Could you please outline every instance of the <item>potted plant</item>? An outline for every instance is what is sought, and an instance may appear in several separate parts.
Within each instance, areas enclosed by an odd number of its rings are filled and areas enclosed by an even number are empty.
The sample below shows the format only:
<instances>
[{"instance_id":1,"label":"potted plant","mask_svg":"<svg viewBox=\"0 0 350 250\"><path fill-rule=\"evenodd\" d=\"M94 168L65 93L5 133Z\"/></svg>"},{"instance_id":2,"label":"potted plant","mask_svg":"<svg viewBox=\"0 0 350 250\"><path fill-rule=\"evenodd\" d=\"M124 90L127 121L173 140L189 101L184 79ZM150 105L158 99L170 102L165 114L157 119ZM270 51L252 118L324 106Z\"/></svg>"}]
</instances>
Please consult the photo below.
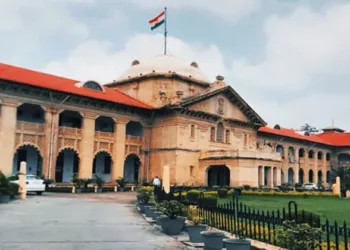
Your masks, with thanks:
<instances>
[{"instance_id":1,"label":"potted plant","mask_svg":"<svg viewBox=\"0 0 350 250\"><path fill-rule=\"evenodd\" d=\"M160 203L156 203L155 207L155 211L153 213L152 219L156 221L157 221L159 216L162 216L160 215L164 214L164 207L161 206ZM157 223L158 225L158 222Z\"/></svg>"},{"instance_id":2,"label":"potted plant","mask_svg":"<svg viewBox=\"0 0 350 250\"><path fill-rule=\"evenodd\" d=\"M8 203L10 199L11 192L10 187L10 183L9 181L4 174L0 171L0 203Z\"/></svg>"},{"instance_id":3,"label":"potted plant","mask_svg":"<svg viewBox=\"0 0 350 250\"><path fill-rule=\"evenodd\" d=\"M82 178L84 188L86 189L90 186L88 185L94 182L94 179L90 178L84 178L83 180Z\"/></svg>"},{"instance_id":4,"label":"potted plant","mask_svg":"<svg viewBox=\"0 0 350 250\"><path fill-rule=\"evenodd\" d=\"M200 216L200 212L197 206L190 205L188 208L188 218L191 222L191 224L189 224L185 227L187 227L187 231L189 236L190 242L197 243L203 242L201 232L206 230L207 226L208 225L201 224L203 220L204 219Z\"/></svg>"},{"instance_id":5,"label":"potted plant","mask_svg":"<svg viewBox=\"0 0 350 250\"><path fill-rule=\"evenodd\" d=\"M124 190L126 182L124 178L120 177L116 180L116 181L119 187L119 191L122 192L124 192Z\"/></svg>"},{"instance_id":6,"label":"potted plant","mask_svg":"<svg viewBox=\"0 0 350 250\"><path fill-rule=\"evenodd\" d=\"M77 179L77 175L73 175L72 182L75 184L76 190L75 192L78 193L82 193L82 188L84 185L84 179L78 178Z\"/></svg>"},{"instance_id":7,"label":"potted plant","mask_svg":"<svg viewBox=\"0 0 350 250\"><path fill-rule=\"evenodd\" d=\"M250 250L251 248L251 241L246 239L246 238L243 234L243 230L236 232L236 238L231 238L225 239L223 240L226 248L228 250Z\"/></svg>"},{"instance_id":8,"label":"potted plant","mask_svg":"<svg viewBox=\"0 0 350 250\"><path fill-rule=\"evenodd\" d=\"M164 215L161 215L158 219L158 220L163 232L169 235L176 235L180 234L181 231L185 225L185 222L186 218L180 215L183 215L185 210L185 206L181 203L175 200L170 200L172 201L164 201L160 204L164 209Z\"/></svg>"},{"instance_id":9,"label":"potted plant","mask_svg":"<svg viewBox=\"0 0 350 250\"><path fill-rule=\"evenodd\" d=\"M97 186L98 187L97 191L98 193L102 193L102 186L103 186L105 182L103 178L97 175L95 175L94 182Z\"/></svg>"},{"instance_id":10,"label":"potted plant","mask_svg":"<svg viewBox=\"0 0 350 250\"><path fill-rule=\"evenodd\" d=\"M224 236L225 238L224 232L213 230L209 230L207 231L202 231L201 233L204 244L204 249L217 250L222 250L223 246L223 242Z\"/></svg>"},{"instance_id":11,"label":"potted plant","mask_svg":"<svg viewBox=\"0 0 350 250\"><path fill-rule=\"evenodd\" d=\"M147 190L141 190L139 194L138 193L137 198L139 202L139 208L141 213L145 213L145 206L147 206L149 201L151 197L151 191Z\"/></svg>"}]
</instances>

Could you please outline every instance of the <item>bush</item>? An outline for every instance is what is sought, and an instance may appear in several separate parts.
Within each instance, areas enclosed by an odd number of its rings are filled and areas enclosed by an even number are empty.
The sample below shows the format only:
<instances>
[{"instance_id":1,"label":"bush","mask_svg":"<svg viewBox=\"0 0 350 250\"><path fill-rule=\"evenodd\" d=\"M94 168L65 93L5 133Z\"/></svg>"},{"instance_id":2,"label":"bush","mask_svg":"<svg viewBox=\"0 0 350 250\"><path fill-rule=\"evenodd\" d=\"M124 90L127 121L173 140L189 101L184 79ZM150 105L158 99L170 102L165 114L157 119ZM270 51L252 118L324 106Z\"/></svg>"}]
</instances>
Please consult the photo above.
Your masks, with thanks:
<instances>
[{"instance_id":1,"label":"bush","mask_svg":"<svg viewBox=\"0 0 350 250\"><path fill-rule=\"evenodd\" d=\"M251 186L249 185L243 185L243 189L246 190L250 190L251 188Z\"/></svg>"},{"instance_id":2,"label":"bush","mask_svg":"<svg viewBox=\"0 0 350 250\"><path fill-rule=\"evenodd\" d=\"M316 249L319 245L319 241L322 232L319 228L315 228L311 227L307 224L298 224L293 221L285 221L282 226L279 226L276 230L276 241L277 245L286 248L290 250L312 250Z\"/></svg>"},{"instance_id":3,"label":"bush","mask_svg":"<svg viewBox=\"0 0 350 250\"><path fill-rule=\"evenodd\" d=\"M205 195L209 195L217 197L218 193L217 191L206 191L202 193Z\"/></svg>"},{"instance_id":4,"label":"bush","mask_svg":"<svg viewBox=\"0 0 350 250\"><path fill-rule=\"evenodd\" d=\"M185 213L186 207L181 203L175 200L170 200L172 201L164 201L160 203L160 205L163 209L164 214L165 214L171 219L176 219L177 216L185 215Z\"/></svg>"},{"instance_id":5,"label":"bush","mask_svg":"<svg viewBox=\"0 0 350 250\"><path fill-rule=\"evenodd\" d=\"M290 220L295 221L299 224L305 223L311 226L312 227L320 227L320 216L316 213L309 211L302 211L298 210L297 214L297 218L295 218L295 214L292 210L291 215L287 214L287 219Z\"/></svg>"},{"instance_id":6,"label":"bush","mask_svg":"<svg viewBox=\"0 0 350 250\"><path fill-rule=\"evenodd\" d=\"M215 206L217 205L217 201L219 199L215 196L211 195L204 195L204 199L203 204L211 206Z\"/></svg>"},{"instance_id":7,"label":"bush","mask_svg":"<svg viewBox=\"0 0 350 250\"><path fill-rule=\"evenodd\" d=\"M217 193L218 197L223 198L227 197L228 191L228 190L224 188L219 188L221 189L218 189Z\"/></svg>"},{"instance_id":8,"label":"bush","mask_svg":"<svg viewBox=\"0 0 350 250\"><path fill-rule=\"evenodd\" d=\"M149 191L153 192L154 188L153 186L142 186L138 188L138 191L139 193L143 191Z\"/></svg>"},{"instance_id":9,"label":"bush","mask_svg":"<svg viewBox=\"0 0 350 250\"><path fill-rule=\"evenodd\" d=\"M147 204L149 201L151 197L152 193L151 191L143 190L142 190L137 196L138 201L144 204Z\"/></svg>"},{"instance_id":10,"label":"bush","mask_svg":"<svg viewBox=\"0 0 350 250\"><path fill-rule=\"evenodd\" d=\"M242 191L242 194L245 195L264 196L291 196L308 197L317 197L315 196L322 197L331 197L338 198L338 195L328 192L293 192L295 191L289 192L277 192L273 191L267 192L262 191L258 192L250 191Z\"/></svg>"},{"instance_id":11,"label":"bush","mask_svg":"<svg viewBox=\"0 0 350 250\"><path fill-rule=\"evenodd\" d=\"M187 198L189 201L190 202L196 202L201 192L198 190L197 190L191 189L193 190L189 190L187 193Z\"/></svg>"}]
</instances>

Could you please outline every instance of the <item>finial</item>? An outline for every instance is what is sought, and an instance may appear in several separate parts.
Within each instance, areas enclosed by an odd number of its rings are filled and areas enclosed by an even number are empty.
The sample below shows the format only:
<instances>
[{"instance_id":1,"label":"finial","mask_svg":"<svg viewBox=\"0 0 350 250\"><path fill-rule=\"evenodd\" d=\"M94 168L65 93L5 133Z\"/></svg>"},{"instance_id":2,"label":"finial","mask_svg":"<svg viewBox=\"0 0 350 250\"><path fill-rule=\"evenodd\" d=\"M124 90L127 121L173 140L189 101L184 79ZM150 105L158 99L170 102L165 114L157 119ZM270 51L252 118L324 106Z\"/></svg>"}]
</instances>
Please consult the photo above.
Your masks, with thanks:
<instances>
[{"instance_id":1,"label":"finial","mask_svg":"<svg viewBox=\"0 0 350 250\"><path fill-rule=\"evenodd\" d=\"M223 81L224 79L224 77L220 75L217 75L216 78L217 81Z\"/></svg>"}]
</instances>

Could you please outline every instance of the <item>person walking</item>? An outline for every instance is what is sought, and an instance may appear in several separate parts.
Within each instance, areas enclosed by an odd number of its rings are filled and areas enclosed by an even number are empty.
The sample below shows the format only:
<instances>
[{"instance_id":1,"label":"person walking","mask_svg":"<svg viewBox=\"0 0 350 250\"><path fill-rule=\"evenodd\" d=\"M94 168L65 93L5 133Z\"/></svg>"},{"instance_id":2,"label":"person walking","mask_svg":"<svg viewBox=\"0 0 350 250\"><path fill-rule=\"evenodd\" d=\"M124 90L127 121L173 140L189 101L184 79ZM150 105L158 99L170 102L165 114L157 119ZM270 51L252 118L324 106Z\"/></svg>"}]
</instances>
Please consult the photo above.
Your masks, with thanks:
<instances>
[{"instance_id":1,"label":"person walking","mask_svg":"<svg viewBox=\"0 0 350 250\"><path fill-rule=\"evenodd\" d=\"M161 186L161 183L159 178L157 177L159 176L156 176L153 181L153 185L159 187Z\"/></svg>"}]
</instances>

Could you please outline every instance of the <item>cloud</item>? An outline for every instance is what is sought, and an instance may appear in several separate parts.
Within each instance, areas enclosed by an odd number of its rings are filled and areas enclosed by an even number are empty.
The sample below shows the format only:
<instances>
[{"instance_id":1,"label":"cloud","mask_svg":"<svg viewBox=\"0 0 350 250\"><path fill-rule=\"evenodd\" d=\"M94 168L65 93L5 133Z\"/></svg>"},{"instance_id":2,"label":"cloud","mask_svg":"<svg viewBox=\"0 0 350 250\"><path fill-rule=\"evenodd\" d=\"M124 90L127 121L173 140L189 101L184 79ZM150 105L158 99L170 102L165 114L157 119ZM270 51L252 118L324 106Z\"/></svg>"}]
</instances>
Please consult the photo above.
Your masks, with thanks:
<instances>
[{"instance_id":1,"label":"cloud","mask_svg":"<svg viewBox=\"0 0 350 250\"><path fill-rule=\"evenodd\" d=\"M163 54L164 39L162 35L156 34L138 34L129 38L129 39L121 50L113 50L113 43L104 41L92 40L86 41L71 51L67 59L63 61L51 61L43 70L55 74L67 76L81 80L93 79L105 83L115 80L130 66L132 60L137 59L139 60L152 58L156 55ZM177 38L170 36L168 38L168 54L172 55L181 60L187 61L189 64L194 61L198 62L200 68L209 77L213 79L218 74L225 71L223 57L216 45L200 46L188 44Z\"/></svg>"},{"instance_id":2,"label":"cloud","mask_svg":"<svg viewBox=\"0 0 350 250\"><path fill-rule=\"evenodd\" d=\"M153 9L157 8L160 9L166 6L170 9L176 9L180 10L187 9L191 9L210 12L225 20L225 21L236 22L241 19L259 10L262 5L262 0L223 0L219 1L207 0L200 0L196 1L180 0L128 0L128 2L147 9Z\"/></svg>"}]
</instances>

